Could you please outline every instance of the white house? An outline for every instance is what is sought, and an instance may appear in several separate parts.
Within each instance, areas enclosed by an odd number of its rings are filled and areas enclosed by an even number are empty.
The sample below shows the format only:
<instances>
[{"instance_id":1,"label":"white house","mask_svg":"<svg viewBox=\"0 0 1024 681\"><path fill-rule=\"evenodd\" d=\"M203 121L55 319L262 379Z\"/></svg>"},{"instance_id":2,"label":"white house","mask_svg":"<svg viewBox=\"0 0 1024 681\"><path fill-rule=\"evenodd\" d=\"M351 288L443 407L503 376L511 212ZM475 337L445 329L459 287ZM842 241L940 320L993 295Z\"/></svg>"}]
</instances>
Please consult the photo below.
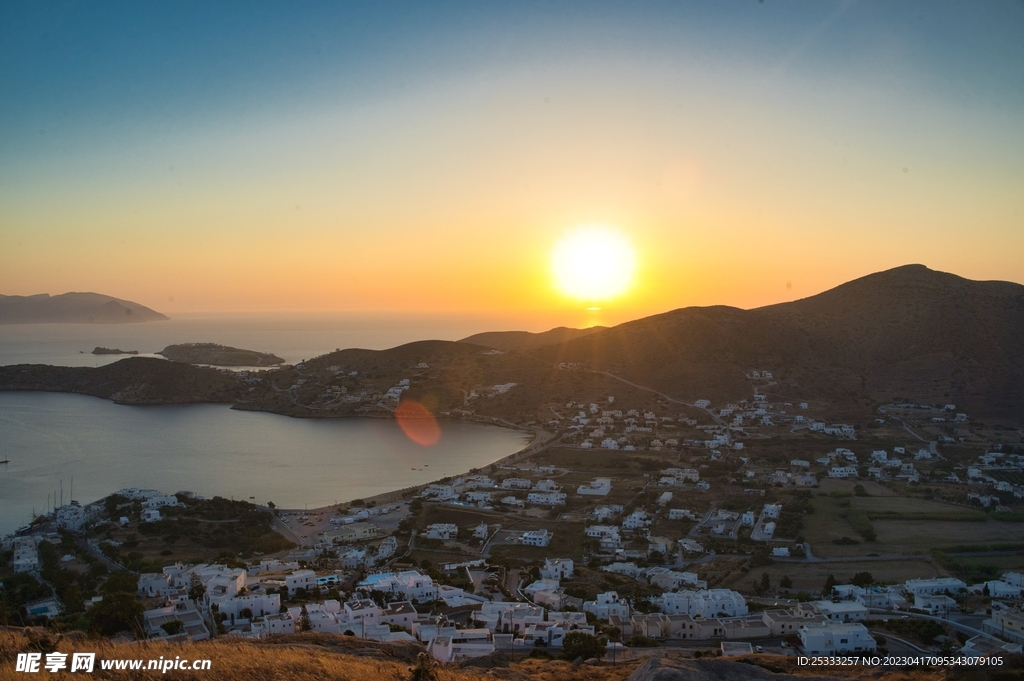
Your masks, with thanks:
<instances>
[{"instance_id":1,"label":"white house","mask_svg":"<svg viewBox=\"0 0 1024 681\"><path fill-rule=\"evenodd\" d=\"M657 601L661 611L667 614L685 614L695 617L713 618L721 616L736 617L748 614L749 610L742 595L737 592L726 589L715 589L705 590L685 590L677 592L665 592Z\"/></svg>"},{"instance_id":2,"label":"white house","mask_svg":"<svg viewBox=\"0 0 1024 681\"><path fill-rule=\"evenodd\" d=\"M905 581L904 588L906 592L913 595L926 594L937 594L949 592L954 593L966 588L966 584L962 581L958 579L950 577L939 577L941 578L921 579L913 579Z\"/></svg>"},{"instance_id":3,"label":"white house","mask_svg":"<svg viewBox=\"0 0 1024 681\"><path fill-rule=\"evenodd\" d=\"M695 585L698 581L698 574L690 572L680 572L662 567L655 567L647 569L646 573L649 583L664 590L675 590L680 588L685 585Z\"/></svg>"},{"instance_id":4,"label":"white house","mask_svg":"<svg viewBox=\"0 0 1024 681\"><path fill-rule=\"evenodd\" d=\"M604 521L621 513L624 508L620 505L600 505L593 510L592 515L593 519L599 522Z\"/></svg>"},{"instance_id":5,"label":"white house","mask_svg":"<svg viewBox=\"0 0 1024 681\"><path fill-rule=\"evenodd\" d=\"M519 478L507 478L501 482L501 489L512 489L529 490L533 486L530 480Z\"/></svg>"},{"instance_id":6,"label":"white house","mask_svg":"<svg viewBox=\"0 0 1024 681\"><path fill-rule=\"evenodd\" d=\"M642 528L650 525L651 521L648 517L646 512L642 510L637 510L622 520L622 528L626 530L633 530Z\"/></svg>"},{"instance_id":7,"label":"white house","mask_svg":"<svg viewBox=\"0 0 1024 681\"><path fill-rule=\"evenodd\" d=\"M612 483L611 478L598 478L591 482L581 485L577 489L577 494L581 495L600 496L605 496L611 491Z\"/></svg>"},{"instance_id":8,"label":"white house","mask_svg":"<svg viewBox=\"0 0 1024 681\"><path fill-rule=\"evenodd\" d=\"M635 578L640 577L644 570L632 562L616 562L600 568L603 571Z\"/></svg>"},{"instance_id":9,"label":"white house","mask_svg":"<svg viewBox=\"0 0 1024 681\"><path fill-rule=\"evenodd\" d=\"M161 573L144 573L139 575L138 586L138 593L145 597L169 596L178 592L178 588L172 586L170 578L167 574Z\"/></svg>"},{"instance_id":10,"label":"white house","mask_svg":"<svg viewBox=\"0 0 1024 681\"><path fill-rule=\"evenodd\" d=\"M219 613L226 615L231 624L235 624L237 620L250 620L255 617L263 617L267 615L278 614L281 606L280 595L276 594L263 594L231 597L223 600L217 605Z\"/></svg>"},{"instance_id":11,"label":"white house","mask_svg":"<svg viewBox=\"0 0 1024 681\"><path fill-rule=\"evenodd\" d=\"M540 570L541 577L545 579L553 579L557 580L571 578L574 571L574 563L572 559L564 558L546 558L544 566Z\"/></svg>"},{"instance_id":12,"label":"white house","mask_svg":"<svg viewBox=\"0 0 1024 681\"><path fill-rule=\"evenodd\" d=\"M798 632L804 653L813 656L832 655L861 652L874 652L878 646L866 627L859 623L837 623L831 622L826 624L814 624L801 626Z\"/></svg>"},{"instance_id":13,"label":"white house","mask_svg":"<svg viewBox=\"0 0 1024 681\"><path fill-rule=\"evenodd\" d=\"M160 508L166 506L178 506L180 504L176 496L170 496L158 495L146 498L143 504L143 508Z\"/></svg>"},{"instance_id":14,"label":"white house","mask_svg":"<svg viewBox=\"0 0 1024 681\"><path fill-rule=\"evenodd\" d=\"M840 601L836 603L829 600L811 601L811 605L829 620L835 622L848 622L863 621L867 619L868 613L868 609L863 605L855 601L847 600Z\"/></svg>"},{"instance_id":15,"label":"white house","mask_svg":"<svg viewBox=\"0 0 1024 681\"><path fill-rule=\"evenodd\" d=\"M947 595L943 594L927 594L921 593L914 596L914 609L925 611L934 616L944 616L959 610L959 606L955 600Z\"/></svg>"},{"instance_id":16,"label":"white house","mask_svg":"<svg viewBox=\"0 0 1024 681\"><path fill-rule=\"evenodd\" d=\"M584 601L583 606L584 612L589 612L595 615L599 620L607 620L612 616L617 616L623 618L628 618L630 610L628 603L623 599L614 591L610 591L605 593L598 593L595 601Z\"/></svg>"},{"instance_id":17,"label":"white house","mask_svg":"<svg viewBox=\"0 0 1024 681\"><path fill-rule=\"evenodd\" d=\"M437 523L428 526L425 528L423 536L428 539L445 540L452 540L457 538L458 534L458 529L457 525L449 523Z\"/></svg>"},{"instance_id":18,"label":"white house","mask_svg":"<svg viewBox=\"0 0 1024 681\"><path fill-rule=\"evenodd\" d=\"M544 547L548 546L552 537L552 533L544 528L539 530L527 531L522 534L520 540L522 544L531 546Z\"/></svg>"},{"instance_id":19,"label":"white house","mask_svg":"<svg viewBox=\"0 0 1024 681\"><path fill-rule=\"evenodd\" d=\"M286 586L290 594L300 587L307 590L316 586L316 573L312 570L306 569L302 569L287 575L285 580Z\"/></svg>"},{"instance_id":20,"label":"white house","mask_svg":"<svg viewBox=\"0 0 1024 681\"><path fill-rule=\"evenodd\" d=\"M552 506L561 505L565 505L567 496L565 492L530 492L527 497L527 503L538 505Z\"/></svg>"}]
</instances>

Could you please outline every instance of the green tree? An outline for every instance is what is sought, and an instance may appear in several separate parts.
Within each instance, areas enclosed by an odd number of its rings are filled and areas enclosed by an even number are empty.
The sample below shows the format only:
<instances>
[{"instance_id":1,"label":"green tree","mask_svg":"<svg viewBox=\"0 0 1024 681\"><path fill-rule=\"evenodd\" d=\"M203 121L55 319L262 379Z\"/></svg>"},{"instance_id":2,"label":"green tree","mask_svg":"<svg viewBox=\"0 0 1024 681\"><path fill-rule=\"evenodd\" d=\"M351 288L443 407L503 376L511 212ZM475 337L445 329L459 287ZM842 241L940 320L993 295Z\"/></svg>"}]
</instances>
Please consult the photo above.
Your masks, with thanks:
<instances>
[{"instance_id":1,"label":"green tree","mask_svg":"<svg viewBox=\"0 0 1024 681\"><path fill-rule=\"evenodd\" d=\"M827 597L831 595L833 588L836 586L837 582L833 574L829 574L826 580L822 593L823 596Z\"/></svg>"},{"instance_id":2,"label":"green tree","mask_svg":"<svg viewBox=\"0 0 1024 681\"><path fill-rule=\"evenodd\" d=\"M301 632L310 631L312 628L311 620L306 605L302 605L301 610L299 621L299 628Z\"/></svg>"},{"instance_id":3,"label":"green tree","mask_svg":"<svg viewBox=\"0 0 1024 681\"><path fill-rule=\"evenodd\" d=\"M119 571L111 573L104 587L104 594L127 593L134 596L138 590L138 576L128 571Z\"/></svg>"},{"instance_id":4,"label":"green tree","mask_svg":"<svg viewBox=\"0 0 1024 681\"><path fill-rule=\"evenodd\" d=\"M793 584L792 580L788 575L784 575L780 580L779 585L781 588L785 588L787 589L792 588Z\"/></svg>"},{"instance_id":5,"label":"green tree","mask_svg":"<svg viewBox=\"0 0 1024 681\"><path fill-rule=\"evenodd\" d=\"M206 591L206 587L202 583L197 573L193 573L190 578L190 583L188 591L189 599L198 600L202 598Z\"/></svg>"},{"instance_id":6,"label":"green tree","mask_svg":"<svg viewBox=\"0 0 1024 681\"><path fill-rule=\"evenodd\" d=\"M93 632L105 636L109 636L125 630L131 630L137 639L142 637L142 623L143 607L133 593L117 592L105 594L103 600L93 605L86 613L86 617Z\"/></svg>"},{"instance_id":7,"label":"green tree","mask_svg":"<svg viewBox=\"0 0 1024 681\"><path fill-rule=\"evenodd\" d=\"M874 577L870 572L864 571L855 574L851 579L851 584L862 587L870 585L874 583Z\"/></svg>"},{"instance_id":8,"label":"green tree","mask_svg":"<svg viewBox=\"0 0 1024 681\"><path fill-rule=\"evenodd\" d=\"M600 639L592 635L582 632L575 631L567 633L563 640L562 657L567 660L574 660L578 658L586 659L595 658L602 659L605 655L605 646Z\"/></svg>"}]
</instances>

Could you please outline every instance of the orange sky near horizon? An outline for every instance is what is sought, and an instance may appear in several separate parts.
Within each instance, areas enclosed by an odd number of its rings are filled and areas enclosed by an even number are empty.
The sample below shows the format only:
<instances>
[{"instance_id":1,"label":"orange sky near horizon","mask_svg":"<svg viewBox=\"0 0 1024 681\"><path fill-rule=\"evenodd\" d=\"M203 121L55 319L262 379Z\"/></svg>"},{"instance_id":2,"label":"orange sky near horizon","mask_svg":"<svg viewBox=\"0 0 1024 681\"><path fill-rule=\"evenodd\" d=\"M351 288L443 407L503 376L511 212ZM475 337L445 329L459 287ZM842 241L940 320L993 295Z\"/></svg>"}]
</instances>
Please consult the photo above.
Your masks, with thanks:
<instances>
[{"instance_id":1,"label":"orange sky near horizon","mask_svg":"<svg viewBox=\"0 0 1024 681\"><path fill-rule=\"evenodd\" d=\"M238 60L205 79L204 44L173 61L147 48L171 18L198 32L186 9L127 7L124 12L164 12L136 47L96 48L96 64L58 60L42 75L29 72L52 48L10 37L1 58L15 75L0 86L0 227L0 295L96 291L138 302L169 315L222 311L432 311L503 314L515 319L578 324L584 304L557 291L550 268L551 251L562 235L583 224L610 224L630 240L638 256L634 284L623 296L599 303L606 324L691 305L754 307L805 297L876 271L915 262L970 278L1024 282L1024 103L1018 83L1024 11L1010 3L984 16L951 6L927 16L881 3L824 3L816 7L781 2L730 10L698 4L624 12L620 6L593 5L590 19L531 9L507 18L496 6L469 17L463 41L451 39L452 23L411 21L396 43L388 30L333 39L307 55L305 43L327 32L329 6L272 16L251 30L273 36L262 71L252 65L262 57L247 33L236 35ZM105 22L93 27L68 23L74 40L102 42ZM112 88L111 102L91 99L96 75ZM56 36L59 29L31 17L7 26L30 26ZM71 68L91 69L69 86L61 80ZM207 48L218 58L235 58L216 39ZM338 36L359 22L336 19Z\"/></svg>"}]
</instances>

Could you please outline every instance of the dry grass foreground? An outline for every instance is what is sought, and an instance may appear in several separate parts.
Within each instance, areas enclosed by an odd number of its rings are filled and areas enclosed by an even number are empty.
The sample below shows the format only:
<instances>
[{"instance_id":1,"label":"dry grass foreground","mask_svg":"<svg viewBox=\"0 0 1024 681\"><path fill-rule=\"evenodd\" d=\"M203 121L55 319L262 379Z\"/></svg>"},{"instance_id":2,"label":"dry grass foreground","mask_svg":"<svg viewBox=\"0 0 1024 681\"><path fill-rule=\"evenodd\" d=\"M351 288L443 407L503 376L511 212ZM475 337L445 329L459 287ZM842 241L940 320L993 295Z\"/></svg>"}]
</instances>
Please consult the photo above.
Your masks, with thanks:
<instances>
[{"instance_id":1,"label":"dry grass foreground","mask_svg":"<svg viewBox=\"0 0 1024 681\"><path fill-rule=\"evenodd\" d=\"M337 635L311 633L277 637L259 642L225 638L181 645L154 641L134 642L113 642L103 639L91 639L79 634L53 635L40 629L0 628L0 681L45 677L62 678L87 678L123 681L145 678L161 678L192 681L266 681L284 679L291 681L322 681L326 679L372 681L465 681L503 679L514 681L622 681L636 668L637 663L613 666L577 666L561 661L528 660L505 668L483 669L421 663L419 656L425 650L418 644L384 644ZM73 652L96 652L97 660L92 674L70 673L66 670L51 675L43 669L38 675L15 672L16 655L23 652L47 652ZM171 670L165 674L155 671L101 670L100 659L173 659L179 656L187 660L208 659L213 662L209 671Z\"/></svg>"},{"instance_id":2,"label":"dry grass foreground","mask_svg":"<svg viewBox=\"0 0 1024 681\"><path fill-rule=\"evenodd\" d=\"M562 661L531 659L488 667L463 667L432 664L418 643L384 644L337 635L311 633L277 637L259 642L223 638L216 640L182 645L159 642L114 642L104 639L92 639L80 634L49 634L42 629L0 628L0 681L45 677L120 680L158 678L212 681L264 681L284 679L291 681L321 681L328 679L355 681L612 681L822 681L828 679L906 681L1024 681L1020 659L1000 669L956 668L881 669L870 667L851 667L827 670L797 666L795 659L758 655L732 659L691 659L660 649L661 656L615 665L576 665ZM96 652L97 660L93 674L41 671L39 676L14 671L17 654L27 652L47 653ZM190 660L207 659L213 661L209 671L171 670L164 674L159 671L102 670L99 661L103 659L172 659L179 657Z\"/></svg>"}]
</instances>

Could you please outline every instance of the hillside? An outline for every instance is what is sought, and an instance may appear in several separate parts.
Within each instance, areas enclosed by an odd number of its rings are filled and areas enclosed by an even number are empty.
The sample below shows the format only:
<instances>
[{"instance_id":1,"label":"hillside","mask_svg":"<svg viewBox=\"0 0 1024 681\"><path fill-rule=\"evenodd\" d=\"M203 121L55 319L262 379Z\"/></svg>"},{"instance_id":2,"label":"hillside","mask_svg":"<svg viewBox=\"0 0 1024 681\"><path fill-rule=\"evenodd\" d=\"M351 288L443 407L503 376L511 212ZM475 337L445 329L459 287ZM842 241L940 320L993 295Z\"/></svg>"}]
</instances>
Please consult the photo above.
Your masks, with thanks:
<instances>
[{"instance_id":1,"label":"hillside","mask_svg":"<svg viewBox=\"0 0 1024 681\"><path fill-rule=\"evenodd\" d=\"M191 364L203 364L227 367L258 367L279 365L284 363L283 359L272 354L250 350L241 349L212 343L190 343L171 345L156 353L173 361Z\"/></svg>"},{"instance_id":2,"label":"hillside","mask_svg":"<svg viewBox=\"0 0 1024 681\"><path fill-rule=\"evenodd\" d=\"M702 397L717 405L746 399L754 388L747 376L753 370L770 370L774 378L757 389L781 401L815 401L836 420L871 418L880 404L907 401L942 405L952 403L975 418L1024 420L1024 286L1003 282L978 282L912 265L866 276L807 299L749 310L721 306L684 308L603 329L555 329L545 334L510 332L476 335L462 341L421 341L381 351L348 348L309 360L301 367L283 367L266 372L245 390L212 388L196 378L181 364L165 362L158 366L135 364L115 381L91 370L31 366L27 380L10 366L0 371L0 389L47 389L124 397L120 390L98 386L146 384L145 401L203 401L208 394L220 401L240 398L239 408L310 417L365 415L388 416L393 412L395 395L384 397L395 388L437 413L469 408L476 416L520 423L551 419L551 410L586 395L611 395L638 403L668 395L682 412ZM139 373L162 376L160 381L129 376ZM194 395L185 394L190 380L198 387ZM172 383L170 377L180 370L183 379ZM219 385L230 380L215 373ZM36 388L19 388L26 380Z\"/></svg>"},{"instance_id":3,"label":"hillside","mask_svg":"<svg viewBox=\"0 0 1024 681\"><path fill-rule=\"evenodd\" d=\"M25 390L76 393L106 398L122 404L165 404L234 401L240 392L239 383L233 378L213 369L178 364L159 359L132 357L96 368L82 367L58 367L46 365L13 365L0 367L0 390Z\"/></svg>"},{"instance_id":4,"label":"hillside","mask_svg":"<svg viewBox=\"0 0 1024 681\"><path fill-rule=\"evenodd\" d=\"M535 333L522 331L490 332L479 333L463 339L457 342L468 343L493 348L504 352L530 350L550 345L560 344L577 338L581 338L606 329L607 327L596 326L583 329L577 329L565 327L558 327L545 332Z\"/></svg>"},{"instance_id":5,"label":"hillside","mask_svg":"<svg viewBox=\"0 0 1024 681\"><path fill-rule=\"evenodd\" d=\"M978 282L912 265L870 275L802 300L750 310L725 307L686 308L630 322L591 335L535 350L532 355L548 362L573 362L612 372L684 400L706 398L718 403L741 398L751 390L744 374L755 369L773 370L777 384L767 391L863 406L899 398L930 403L952 402L975 413L1009 417L1024 416L1024 290L1024 286L1005 282Z\"/></svg>"},{"instance_id":6,"label":"hillside","mask_svg":"<svg viewBox=\"0 0 1024 681\"><path fill-rule=\"evenodd\" d=\"M67 293L56 296L44 294L28 296L10 296L0 295L0 324L59 323L93 323L97 324L136 323L167 320L166 316L140 304L97 293Z\"/></svg>"}]
</instances>

